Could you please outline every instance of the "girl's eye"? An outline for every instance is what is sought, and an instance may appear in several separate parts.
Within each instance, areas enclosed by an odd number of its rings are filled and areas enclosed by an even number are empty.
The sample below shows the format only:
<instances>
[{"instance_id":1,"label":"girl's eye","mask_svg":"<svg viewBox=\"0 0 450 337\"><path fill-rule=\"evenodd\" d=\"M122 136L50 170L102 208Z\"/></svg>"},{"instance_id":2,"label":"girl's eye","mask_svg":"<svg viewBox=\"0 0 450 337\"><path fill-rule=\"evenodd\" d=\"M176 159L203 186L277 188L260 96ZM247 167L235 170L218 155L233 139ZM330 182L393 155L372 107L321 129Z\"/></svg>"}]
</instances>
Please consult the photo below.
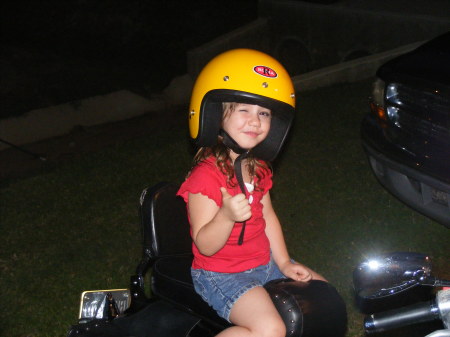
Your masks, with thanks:
<instances>
[{"instance_id":1,"label":"girl's eye","mask_svg":"<svg viewBox=\"0 0 450 337\"><path fill-rule=\"evenodd\" d=\"M243 109L239 109L238 111L241 115L245 116L249 115L250 111L244 108Z\"/></svg>"},{"instance_id":2,"label":"girl's eye","mask_svg":"<svg viewBox=\"0 0 450 337\"><path fill-rule=\"evenodd\" d=\"M271 113L268 111L261 111L260 114L261 116L269 118L271 117Z\"/></svg>"}]
</instances>

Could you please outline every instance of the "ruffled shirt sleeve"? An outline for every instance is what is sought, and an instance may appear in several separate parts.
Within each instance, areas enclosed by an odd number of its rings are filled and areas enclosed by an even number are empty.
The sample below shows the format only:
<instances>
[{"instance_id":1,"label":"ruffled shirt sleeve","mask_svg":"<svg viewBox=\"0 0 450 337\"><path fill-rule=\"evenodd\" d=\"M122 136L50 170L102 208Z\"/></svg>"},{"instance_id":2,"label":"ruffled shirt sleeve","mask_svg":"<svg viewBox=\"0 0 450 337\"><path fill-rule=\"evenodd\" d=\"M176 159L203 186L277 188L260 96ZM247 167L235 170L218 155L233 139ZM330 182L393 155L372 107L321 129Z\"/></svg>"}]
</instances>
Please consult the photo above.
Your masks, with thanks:
<instances>
[{"instance_id":1,"label":"ruffled shirt sleeve","mask_svg":"<svg viewBox=\"0 0 450 337\"><path fill-rule=\"evenodd\" d=\"M226 187L226 178L215 165L214 161L210 158L196 165L191 173L181 186L177 194L182 197L187 204L189 193L195 194L200 193L215 201L219 208L222 206L222 195L219 187Z\"/></svg>"}]
</instances>

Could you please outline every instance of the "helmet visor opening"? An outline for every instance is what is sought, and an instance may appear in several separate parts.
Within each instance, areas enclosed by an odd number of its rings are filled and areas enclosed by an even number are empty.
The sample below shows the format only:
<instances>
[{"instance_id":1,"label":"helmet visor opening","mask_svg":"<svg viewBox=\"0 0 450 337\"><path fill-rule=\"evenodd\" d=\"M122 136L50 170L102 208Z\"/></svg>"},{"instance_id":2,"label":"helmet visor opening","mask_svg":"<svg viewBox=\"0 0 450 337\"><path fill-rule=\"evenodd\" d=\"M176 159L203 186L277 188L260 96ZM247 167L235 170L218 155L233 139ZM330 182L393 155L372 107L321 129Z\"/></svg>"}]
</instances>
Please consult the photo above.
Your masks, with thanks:
<instances>
[{"instance_id":1,"label":"helmet visor opening","mask_svg":"<svg viewBox=\"0 0 450 337\"><path fill-rule=\"evenodd\" d=\"M275 158L282 146L293 121L295 109L289 104L264 96L236 90L220 89L216 89L208 92L205 96L202 103L200 117L201 119L199 136L196 140L197 146L211 146L217 143L217 137L221 128L223 112L222 105L223 102L232 102L258 105L271 110L272 116L271 127L267 138L252 151L256 155L261 159L271 161Z\"/></svg>"}]
</instances>

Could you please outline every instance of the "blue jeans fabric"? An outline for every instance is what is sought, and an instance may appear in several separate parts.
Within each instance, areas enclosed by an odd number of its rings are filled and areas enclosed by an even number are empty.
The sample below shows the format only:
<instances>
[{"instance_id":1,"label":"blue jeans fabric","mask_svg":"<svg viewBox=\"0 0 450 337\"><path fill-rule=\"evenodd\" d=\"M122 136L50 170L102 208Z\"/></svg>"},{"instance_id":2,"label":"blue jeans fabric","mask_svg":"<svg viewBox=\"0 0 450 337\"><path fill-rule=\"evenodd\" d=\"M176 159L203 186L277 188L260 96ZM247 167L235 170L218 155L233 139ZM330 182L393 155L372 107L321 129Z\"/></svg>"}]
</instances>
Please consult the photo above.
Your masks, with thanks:
<instances>
[{"instance_id":1,"label":"blue jeans fabric","mask_svg":"<svg viewBox=\"0 0 450 337\"><path fill-rule=\"evenodd\" d=\"M191 269L191 274L196 292L217 312L219 316L229 321L229 317L231 309L234 304L241 296L254 287L262 286L268 282L276 279L285 278L273 260L267 264L238 273L223 273L208 271L201 269Z\"/></svg>"}]
</instances>

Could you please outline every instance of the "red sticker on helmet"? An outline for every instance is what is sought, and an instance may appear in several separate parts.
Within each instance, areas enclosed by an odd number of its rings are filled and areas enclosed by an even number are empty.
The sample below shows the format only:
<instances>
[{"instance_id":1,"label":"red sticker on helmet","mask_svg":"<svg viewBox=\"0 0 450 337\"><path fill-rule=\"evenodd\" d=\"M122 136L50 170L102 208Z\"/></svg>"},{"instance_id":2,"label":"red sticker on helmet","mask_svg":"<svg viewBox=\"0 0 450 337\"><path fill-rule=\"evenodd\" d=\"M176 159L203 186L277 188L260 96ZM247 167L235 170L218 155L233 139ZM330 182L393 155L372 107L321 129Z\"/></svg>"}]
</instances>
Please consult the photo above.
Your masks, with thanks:
<instances>
[{"instance_id":1,"label":"red sticker on helmet","mask_svg":"<svg viewBox=\"0 0 450 337\"><path fill-rule=\"evenodd\" d=\"M272 69L268 67L264 66L255 66L254 69L255 72L260 75L271 78L275 78L278 76L276 72Z\"/></svg>"}]
</instances>

